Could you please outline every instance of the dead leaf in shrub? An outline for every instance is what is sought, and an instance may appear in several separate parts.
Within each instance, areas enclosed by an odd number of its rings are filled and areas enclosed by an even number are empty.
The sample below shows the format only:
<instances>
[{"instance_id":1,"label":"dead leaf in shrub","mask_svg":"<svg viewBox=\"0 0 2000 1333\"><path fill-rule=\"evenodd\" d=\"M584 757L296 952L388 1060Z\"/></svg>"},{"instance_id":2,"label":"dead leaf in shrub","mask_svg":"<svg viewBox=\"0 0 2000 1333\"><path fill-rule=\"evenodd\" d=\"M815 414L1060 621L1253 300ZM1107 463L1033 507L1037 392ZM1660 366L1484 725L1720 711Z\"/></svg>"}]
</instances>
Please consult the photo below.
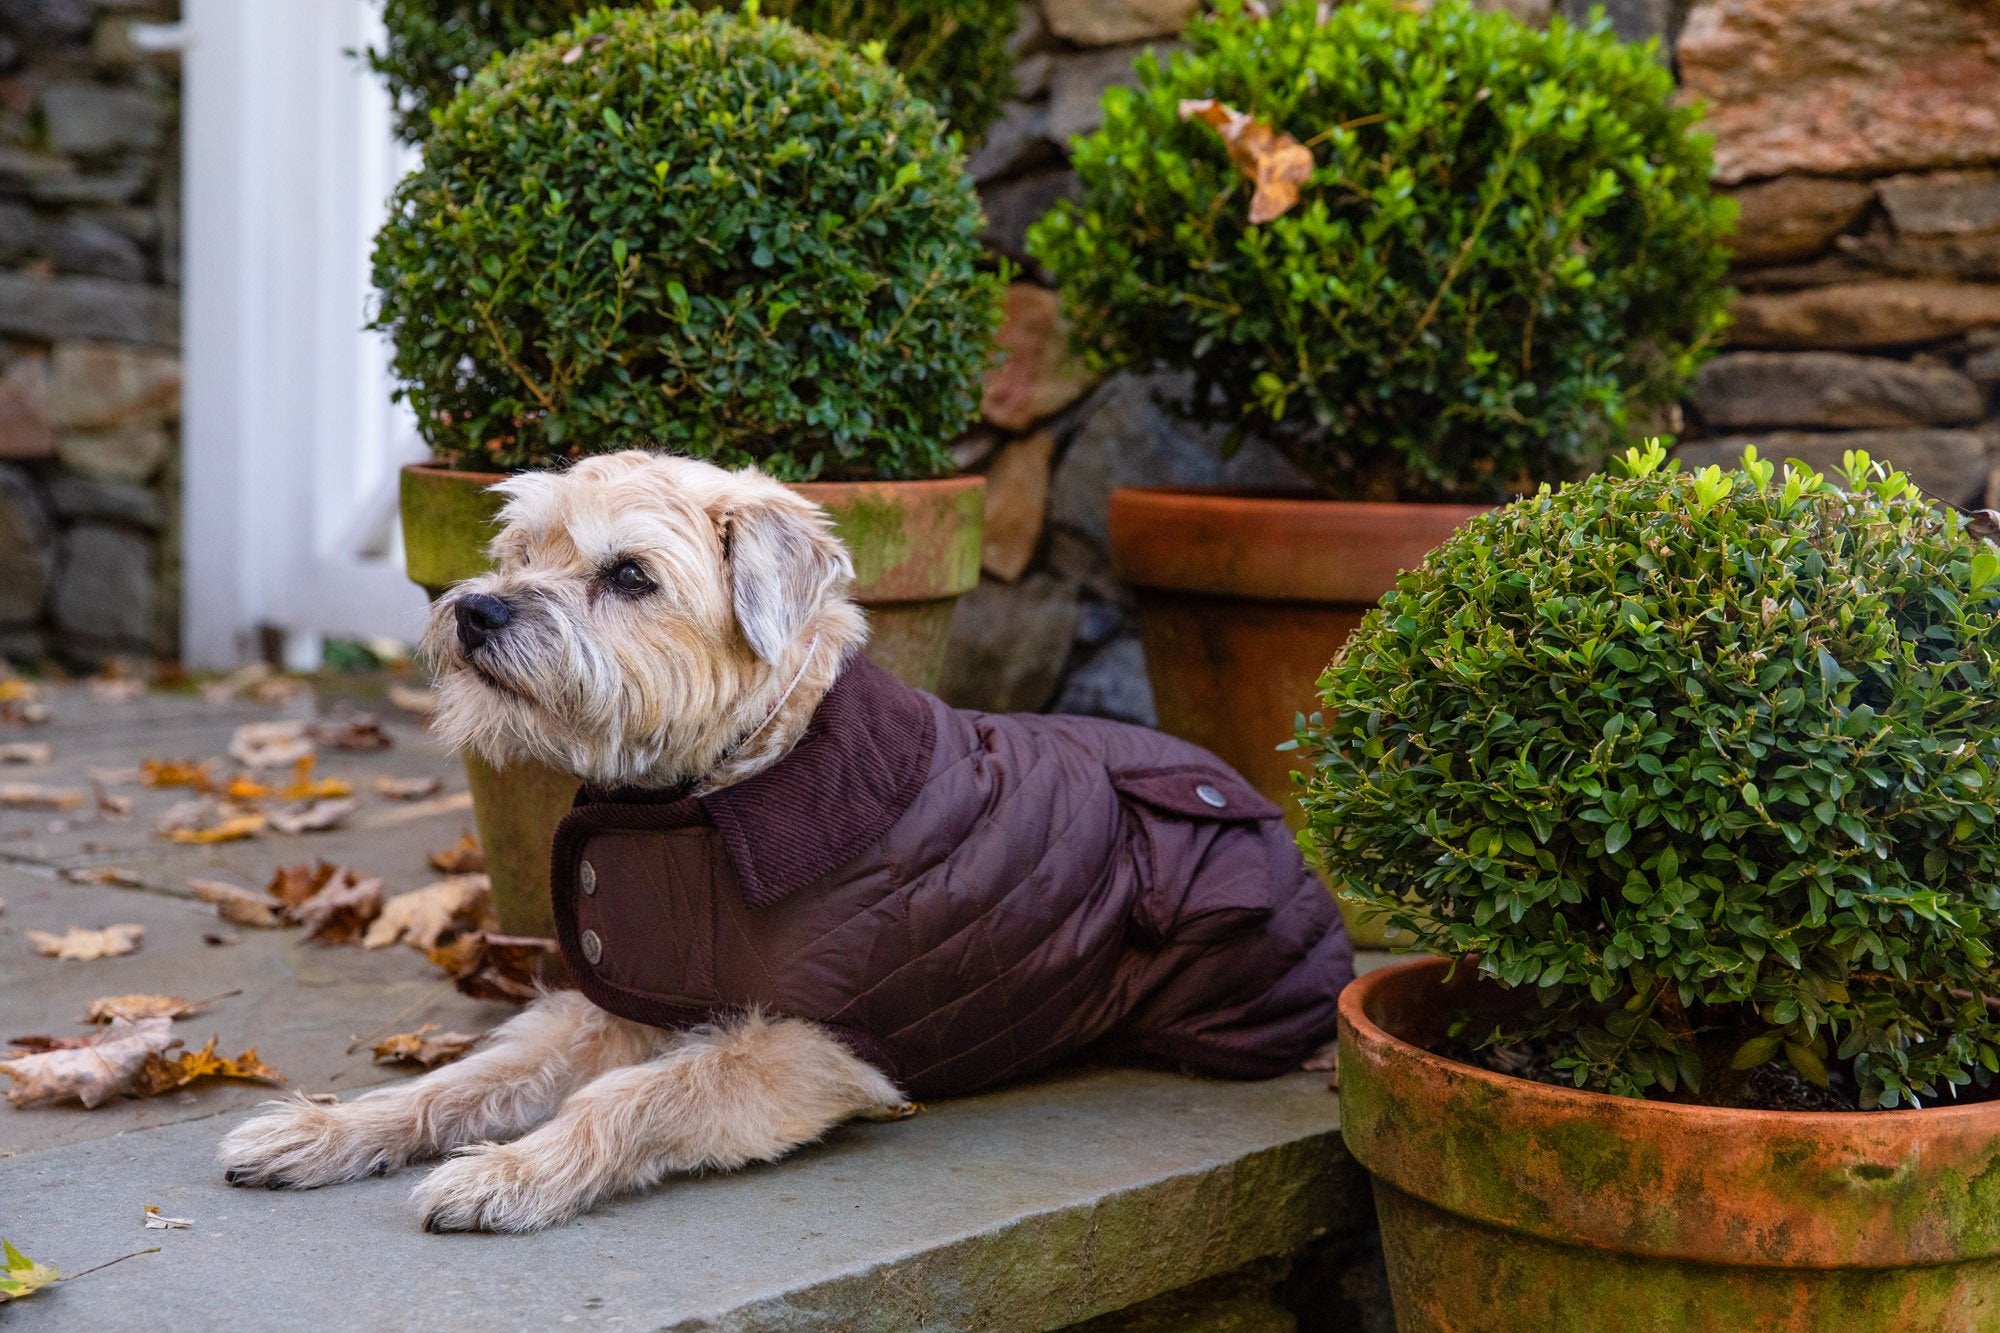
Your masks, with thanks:
<instances>
[{"instance_id":1,"label":"dead leaf in shrub","mask_svg":"<svg viewBox=\"0 0 2000 1333\"><path fill-rule=\"evenodd\" d=\"M342 718L315 724L309 730L310 737L319 743L338 750L351 751L371 751L391 748L393 739L374 715L366 713L356 713Z\"/></svg>"},{"instance_id":2,"label":"dead leaf in shrub","mask_svg":"<svg viewBox=\"0 0 2000 1333\"><path fill-rule=\"evenodd\" d=\"M0 783L0 806L16 809L61 811L74 809L83 805L86 798L84 792L75 789L50 787L28 783Z\"/></svg>"},{"instance_id":3,"label":"dead leaf in shrub","mask_svg":"<svg viewBox=\"0 0 2000 1333\"><path fill-rule=\"evenodd\" d=\"M1313 153L1295 138L1213 99L1190 99L1179 102L1180 119L1199 118L1220 136L1232 162L1255 187L1247 220L1254 225L1269 222L1291 209L1299 201L1299 187L1310 179L1314 166Z\"/></svg>"},{"instance_id":4,"label":"dead leaf in shrub","mask_svg":"<svg viewBox=\"0 0 2000 1333\"><path fill-rule=\"evenodd\" d=\"M187 1085L205 1077L220 1077L275 1084L284 1082L284 1076L259 1060L254 1048L247 1049L234 1059L215 1056L218 1038L212 1036L201 1050L184 1052L170 1057L158 1050L149 1055L135 1081L133 1090L143 1096L153 1096Z\"/></svg>"},{"instance_id":5,"label":"dead leaf in shrub","mask_svg":"<svg viewBox=\"0 0 2000 1333\"><path fill-rule=\"evenodd\" d=\"M146 786L158 788L177 787L190 787L202 792L213 790L213 761L165 760L148 758L141 761L138 772L140 781Z\"/></svg>"},{"instance_id":6,"label":"dead leaf in shrub","mask_svg":"<svg viewBox=\"0 0 2000 1333\"><path fill-rule=\"evenodd\" d=\"M403 711L426 715L433 713L436 707L436 697L433 691L390 682L386 690L386 695L391 705Z\"/></svg>"},{"instance_id":7,"label":"dead leaf in shrub","mask_svg":"<svg viewBox=\"0 0 2000 1333\"><path fill-rule=\"evenodd\" d=\"M40 1264L26 1257L8 1241L0 1238L0 1255L4 1255L4 1269L0 1269L0 1304L31 1295L41 1288L62 1279L60 1271L52 1266Z\"/></svg>"},{"instance_id":8,"label":"dead leaf in shrub","mask_svg":"<svg viewBox=\"0 0 2000 1333\"><path fill-rule=\"evenodd\" d=\"M169 809L156 824L156 831L175 843L210 844L252 837L262 830L266 823L264 814L231 803L202 798L182 802Z\"/></svg>"},{"instance_id":9,"label":"dead leaf in shrub","mask_svg":"<svg viewBox=\"0 0 2000 1333\"><path fill-rule=\"evenodd\" d=\"M412 1062L428 1068L462 1058L481 1039L477 1036L450 1031L438 1032L435 1024L425 1023L414 1031L391 1036L373 1045L373 1059L379 1063Z\"/></svg>"},{"instance_id":10,"label":"dead leaf in shrub","mask_svg":"<svg viewBox=\"0 0 2000 1333\"><path fill-rule=\"evenodd\" d=\"M486 868L482 849L479 842L470 832L465 832L455 845L447 849L428 853L427 859L433 868L446 875L459 875L483 872Z\"/></svg>"},{"instance_id":11,"label":"dead leaf in shrub","mask_svg":"<svg viewBox=\"0 0 2000 1333\"><path fill-rule=\"evenodd\" d=\"M0 764L16 764L34 766L47 764L53 757L53 746L46 742L0 742Z\"/></svg>"},{"instance_id":12,"label":"dead leaf in shrub","mask_svg":"<svg viewBox=\"0 0 2000 1333\"><path fill-rule=\"evenodd\" d=\"M64 869L61 873L62 878L71 882L129 888L143 887L143 881L133 872L118 866L93 866Z\"/></svg>"},{"instance_id":13,"label":"dead leaf in shrub","mask_svg":"<svg viewBox=\"0 0 2000 1333\"><path fill-rule=\"evenodd\" d=\"M364 877L345 867L338 867L311 897L286 910L288 919L307 927L307 938L326 944L346 944L358 940L365 928L382 911L382 880L374 877Z\"/></svg>"},{"instance_id":14,"label":"dead leaf in shrub","mask_svg":"<svg viewBox=\"0 0 2000 1333\"><path fill-rule=\"evenodd\" d=\"M18 1057L0 1062L0 1072L9 1075L8 1099L16 1108L77 1099L89 1110L123 1093L131 1091L150 1060L175 1043L168 1018L151 1018L135 1022L121 1019L88 1038L83 1046Z\"/></svg>"},{"instance_id":15,"label":"dead leaf in shrub","mask_svg":"<svg viewBox=\"0 0 2000 1333\"><path fill-rule=\"evenodd\" d=\"M492 915L490 881L484 873L450 877L419 889L389 898L362 941L365 948L376 949L403 940L417 948L428 950L434 947L449 933L471 930L484 931L498 926Z\"/></svg>"},{"instance_id":16,"label":"dead leaf in shrub","mask_svg":"<svg viewBox=\"0 0 2000 1333\"><path fill-rule=\"evenodd\" d=\"M138 924L122 923L99 929L72 927L60 936L37 930L23 932L38 954L60 960L88 961L131 953L139 947L146 929Z\"/></svg>"},{"instance_id":17,"label":"dead leaf in shrub","mask_svg":"<svg viewBox=\"0 0 2000 1333\"><path fill-rule=\"evenodd\" d=\"M280 832L294 835L333 829L359 808L359 800L348 798L307 800L270 812L269 825Z\"/></svg>"},{"instance_id":18,"label":"dead leaf in shrub","mask_svg":"<svg viewBox=\"0 0 2000 1333\"><path fill-rule=\"evenodd\" d=\"M419 800L436 794L443 787L442 779L436 776L409 778L382 776L375 780L373 787L377 794L391 800L408 801Z\"/></svg>"},{"instance_id":19,"label":"dead leaf in shrub","mask_svg":"<svg viewBox=\"0 0 2000 1333\"><path fill-rule=\"evenodd\" d=\"M88 1001L85 1022L101 1024L122 1018L135 1021L152 1017L162 1017L172 1020L199 1012L215 1001L241 994L241 990L233 990L192 1001L177 996L146 994L135 994L101 997Z\"/></svg>"},{"instance_id":20,"label":"dead leaf in shrub","mask_svg":"<svg viewBox=\"0 0 2000 1333\"><path fill-rule=\"evenodd\" d=\"M306 723L293 721L245 723L237 728L228 747L231 756L250 768L284 767L315 753L314 741L307 735Z\"/></svg>"},{"instance_id":21,"label":"dead leaf in shrub","mask_svg":"<svg viewBox=\"0 0 2000 1333\"><path fill-rule=\"evenodd\" d=\"M147 1229L189 1229L194 1225L191 1219L165 1217L157 1206L149 1205L144 1207L144 1224Z\"/></svg>"},{"instance_id":22,"label":"dead leaf in shrub","mask_svg":"<svg viewBox=\"0 0 2000 1333\"><path fill-rule=\"evenodd\" d=\"M530 1001L539 994L536 982L542 960L556 953L556 942L545 938L504 936L472 931L445 945L427 951L428 958L451 974L459 992L475 998L520 1002Z\"/></svg>"},{"instance_id":23,"label":"dead leaf in shrub","mask_svg":"<svg viewBox=\"0 0 2000 1333\"><path fill-rule=\"evenodd\" d=\"M223 881L190 878L187 884L193 896L199 901L214 905L220 918L235 924L264 928L281 926L280 904L271 898Z\"/></svg>"}]
</instances>

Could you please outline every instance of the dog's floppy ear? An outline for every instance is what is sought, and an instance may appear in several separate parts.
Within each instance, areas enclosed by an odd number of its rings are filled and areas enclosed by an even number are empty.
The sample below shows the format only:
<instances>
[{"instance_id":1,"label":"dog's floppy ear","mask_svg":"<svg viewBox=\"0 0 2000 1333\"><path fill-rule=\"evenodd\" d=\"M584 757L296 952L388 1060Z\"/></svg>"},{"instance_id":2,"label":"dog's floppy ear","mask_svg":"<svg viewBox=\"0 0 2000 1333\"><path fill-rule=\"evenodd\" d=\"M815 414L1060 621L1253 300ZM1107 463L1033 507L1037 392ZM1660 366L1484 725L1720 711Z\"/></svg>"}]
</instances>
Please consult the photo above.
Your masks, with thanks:
<instances>
[{"instance_id":1,"label":"dog's floppy ear","mask_svg":"<svg viewBox=\"0 0 2000 1333\"><path fill-rule=\"evenodd\" d=\"M851 560L820 508L792 493L775 489L772 493L737 499L719 516L734 614L742 632L758 658L773 665L832 594L853 579Z\"/></svg>"}]
</instances>

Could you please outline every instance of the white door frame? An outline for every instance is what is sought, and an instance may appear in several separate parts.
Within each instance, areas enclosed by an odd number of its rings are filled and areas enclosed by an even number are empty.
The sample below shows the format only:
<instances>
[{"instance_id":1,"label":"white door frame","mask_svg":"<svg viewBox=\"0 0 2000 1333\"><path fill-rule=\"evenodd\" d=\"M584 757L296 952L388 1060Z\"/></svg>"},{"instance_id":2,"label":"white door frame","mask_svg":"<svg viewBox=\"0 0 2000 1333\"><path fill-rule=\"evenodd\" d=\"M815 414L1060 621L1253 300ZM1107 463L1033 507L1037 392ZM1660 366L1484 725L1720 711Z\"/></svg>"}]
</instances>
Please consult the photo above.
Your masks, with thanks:
<instances>
[{"instance_id":1,"label":"white door frame","mask_svg":"<svg viewBox=\"0 0 2000 1333\"><path fill-rule=\"evenodd\" d=\"M414 158L391 137L388 96L351 51L373 43L381 22L370 0L185 0L183 73L184 395L183 420L183 658L192 667L228 667L256 656L260 628L282 631L293 666L315 663L322 635L413 639L421 623L424 597L404 576L396 512L397 468L424 455L408 410L390 403L386 343L363 329L369 293L368 252L388 191Z\"/></svg>"}]
</instances>

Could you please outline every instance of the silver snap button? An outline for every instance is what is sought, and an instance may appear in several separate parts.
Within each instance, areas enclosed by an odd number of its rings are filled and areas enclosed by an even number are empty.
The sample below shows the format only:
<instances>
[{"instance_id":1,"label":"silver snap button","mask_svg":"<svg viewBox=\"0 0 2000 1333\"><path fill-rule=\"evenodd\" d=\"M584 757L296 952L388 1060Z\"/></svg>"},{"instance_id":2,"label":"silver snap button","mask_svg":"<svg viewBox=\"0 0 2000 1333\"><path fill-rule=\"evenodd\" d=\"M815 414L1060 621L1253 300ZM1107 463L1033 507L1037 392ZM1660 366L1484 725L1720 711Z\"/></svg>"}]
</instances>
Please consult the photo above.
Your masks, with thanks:
<instances>
[{"instance_id":1,"label":"silver snap button","mask_svg":"<svg viewBox=\"0 0 2000 1333\"><path fill-rule=\"evenodd\" d=\"M1219 809L1226 807L1227 801L1223 794L1213 786L1205 783L1196 786L1195 793L1199 799L1209 806Z\"/></svg>"},{"instance_id":2,"label":"silver snap button","mask_svg":"<svg viewBox=\"0 0 2000 1333\"><path fill-rule=\"evenodd\" d=\"M601 960L603 949L601 939L594 930L585 930L581 937L582 950L587 961L595 967Z\"/></svg>"},{"instance_id":3,"label":"silver snap button","mask_svg":"<svg viewBox=\"0 0 2000 1333\"><path fill-rule=\"evenodd\" d=\"M593 865L587 860L580 862L578 874L579 884L584 894L589 895L595 895L598 886L597 875Z\"/></svg>"}]
</instances>

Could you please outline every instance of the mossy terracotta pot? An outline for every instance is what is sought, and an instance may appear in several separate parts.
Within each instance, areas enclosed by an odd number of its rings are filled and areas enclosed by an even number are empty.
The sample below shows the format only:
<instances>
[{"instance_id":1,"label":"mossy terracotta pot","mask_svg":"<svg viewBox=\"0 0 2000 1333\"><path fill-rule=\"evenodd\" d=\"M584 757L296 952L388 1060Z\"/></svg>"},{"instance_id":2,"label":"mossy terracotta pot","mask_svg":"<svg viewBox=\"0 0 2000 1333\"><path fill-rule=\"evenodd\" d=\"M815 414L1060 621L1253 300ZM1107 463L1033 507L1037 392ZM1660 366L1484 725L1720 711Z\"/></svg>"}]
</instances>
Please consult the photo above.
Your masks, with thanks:
<instances>
[{"instance_id":1,"label":"mossy terracotta pot","mask_svg":"<svg viewBox=\"0 0 2000 1333\"><path fill-rule=\"evenodd\" d=\"M1539 1333L1670 1330L1872 1333L1876 1331L2000 1329L2000 1102L1869 1113L1776 1112L1711 1108L1618 1098L1504 1076L1431 1053L1459 1013L1508 1007L1508 993L1460 972L1447 988L1445 962L1432 959L1363 976L1340 999L1340 1094L1343 1137L1373 1179L1398 1327L1404 1333L1532 1328Z\"/></svg>"},{"instance_id":2,"label":"mossy terracotta pot","mask_svg":"<svg viewBox=\"0 0 2000 1333\"><path fill-rule=\"evenodd\" d=\"M867 654L878 664L918 688L933 689L943 668L955 600L978 582L984 502L984 479L964 477L914 482L809 483L792 488L827 509L856 566L855 598L868 611L871 633ZM571 805L579 780L539 764L522 762L497 770L469 752L464 757L501 928L509 934L553 936L549 897L550 850L555 825ZM401 507L407 571L431 597L490 568L486 552L503 499L487 489L504 477L414 464L402 472Z\"/></svg>"},{"instance_id":3,"label":"mossy terracotta pot","mask_svg":"<svg viewBox=\"0 0 2000 1333\"><path fill-rule=\"evenodd\" d=\"M1295 830L1303 821L1291 775L1306 761L1274 748L1292 737L1296 717L1317 709L1316 680L1370 607L1463 522L1484 510L1477 506L1340 502L1299 494L1192 488L1124 488L1112 491L1109 507L1110 539L1115 573L1135 589L1148 671L1161 728L1217 753L1281 807ZM1350 934L1357 944L1379 946L1388 940L1382 925L1341 903Z\"/></svg>"}]
</instances>

